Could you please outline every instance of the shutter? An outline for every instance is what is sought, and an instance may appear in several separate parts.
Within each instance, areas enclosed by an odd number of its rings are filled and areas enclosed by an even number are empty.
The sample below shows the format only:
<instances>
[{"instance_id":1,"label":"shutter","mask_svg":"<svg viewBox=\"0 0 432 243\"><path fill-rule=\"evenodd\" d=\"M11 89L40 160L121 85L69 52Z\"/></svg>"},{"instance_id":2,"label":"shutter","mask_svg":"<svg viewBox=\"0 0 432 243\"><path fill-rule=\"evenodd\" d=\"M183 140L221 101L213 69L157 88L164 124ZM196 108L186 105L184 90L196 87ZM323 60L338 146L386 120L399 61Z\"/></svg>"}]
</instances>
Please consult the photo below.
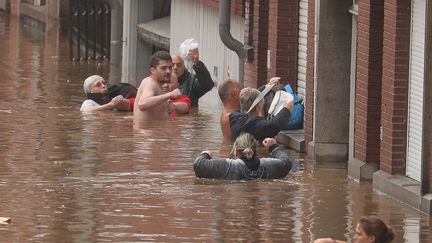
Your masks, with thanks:
<instances>
[{"instance_id":1,"label":"shutter","mask_svg":"<svg viewBox=\"0 0 432 243\"><path fill-rule=\"evenodd\" d=\"M297 90L298 94L305 96L306 80L306 74L307 52L307 46L308 16L308 0L300 0L299 7L299 30L298 47L297 82Z\"/></svg>"},{"instance_id":2,"label":"shutter","mask_svg":"<svg viewBox=\"0 0 432 243\"><path fill-rule=\"evenodd\" d=\"M424 68L425 31L425 18L426 0L414 0L412 3L412 11L410 55L409 93L408 124L407 160L406 165L406 176L418 181L422 180L421 179L422 147L423 96Z\"/></svg>"}]
</instances>

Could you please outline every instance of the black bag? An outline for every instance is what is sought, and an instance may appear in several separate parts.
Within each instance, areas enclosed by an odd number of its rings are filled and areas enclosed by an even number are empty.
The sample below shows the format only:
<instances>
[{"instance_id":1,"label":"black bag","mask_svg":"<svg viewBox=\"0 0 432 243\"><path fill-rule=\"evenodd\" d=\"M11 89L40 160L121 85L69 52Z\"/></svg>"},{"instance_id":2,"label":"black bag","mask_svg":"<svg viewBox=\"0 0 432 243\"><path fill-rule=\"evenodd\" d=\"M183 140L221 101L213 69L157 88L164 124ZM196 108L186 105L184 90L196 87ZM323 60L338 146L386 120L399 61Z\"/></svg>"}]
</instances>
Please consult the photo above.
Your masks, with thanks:
<instances>
[{"instance_id":1,"label":"black bag","mask_svg":"<svg viewBox=\"0 0 432 243\"><path fill-rule=\"evenodd\" d=\"M110 99L110 100L118 95L122 95L125 98L135 98L137 93L137 88L132 85L128 83L119 83L115 84L109 84L108 89L108 95Z\"/></svg>"}]
</instances>

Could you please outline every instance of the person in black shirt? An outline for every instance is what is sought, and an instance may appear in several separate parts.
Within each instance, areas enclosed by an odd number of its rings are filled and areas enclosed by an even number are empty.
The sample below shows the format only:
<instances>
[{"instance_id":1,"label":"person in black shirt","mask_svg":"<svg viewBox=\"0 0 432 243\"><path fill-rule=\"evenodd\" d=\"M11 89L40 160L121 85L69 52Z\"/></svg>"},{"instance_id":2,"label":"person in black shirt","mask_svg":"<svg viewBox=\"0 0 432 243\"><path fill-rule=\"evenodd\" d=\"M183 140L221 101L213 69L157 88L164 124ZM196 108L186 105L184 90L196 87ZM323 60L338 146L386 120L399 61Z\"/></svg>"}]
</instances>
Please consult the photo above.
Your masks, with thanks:
<instances>
[{"instance_id":1,"label":"person in black shirt","mask_svg":"<svg viewBox=\"0 0 432 243\"><path fill-rule=\"evenodd\" d=\"M293 102L285 102L284 107L275 117L269 120L265 118L264 111L264 101L262 98L253 108L252 105L257 98L259 99L260 92L256 89L248 87L242 89L240 93L240 110L235 111L230 114L229 117L231 132L231 141L234 142L237 137L242 133L251 133L258 141L262 141L266 138L276 136L280 131L283 125L289 122L291 114L290 110L293 108Z\"/></svg>"},{"instance_id":2,"label":"person in black shirt","mask_svg":"<svg viewBox=\"0 0 432 243\"><path fill-rule=\"evenodd\" d=\"M214 87L214 83L209 72L203 62L199 61L199 53L198 49L189 50L188 57L194 62L192 67L196 74L191 73L185 68L184 61L180 56L176 55L172 55L172 62L173 66L172 69L173 73L177 75L180 86L180 89L183 95L187 95L191 99L192 107L197 107L199 98L200 98Z\"/></svg>"}]
</instances>

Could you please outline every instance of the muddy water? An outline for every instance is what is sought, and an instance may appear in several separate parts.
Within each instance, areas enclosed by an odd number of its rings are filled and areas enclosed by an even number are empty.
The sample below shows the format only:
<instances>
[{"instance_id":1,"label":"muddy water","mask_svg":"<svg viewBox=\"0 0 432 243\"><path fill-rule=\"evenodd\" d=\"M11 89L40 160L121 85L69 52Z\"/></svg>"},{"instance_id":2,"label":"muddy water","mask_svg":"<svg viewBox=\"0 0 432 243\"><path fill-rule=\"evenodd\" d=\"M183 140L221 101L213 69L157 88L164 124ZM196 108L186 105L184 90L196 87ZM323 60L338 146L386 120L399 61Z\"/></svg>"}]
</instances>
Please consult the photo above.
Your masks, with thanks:
<instances>
[{"instance_id":1,"label":"muddy water","mask_svg":"<svg viewBox=\"0 0 432 243\"><path fill-rule=\"evenodd\" d=\"M13 220L8 224L0 224L0 242L140 242L144 241L181 242L229 242L233 241L308 242L314 238L328 236L340 239L350 239L356 220L363 215L377 214L393 228L396 234L396 242L432 242L430 217L373 191L370 183L358 183L346 178L346 165L338 163L319 163L305 159L303 155L290 151L292 155L305 164L305 170L291 174L285 180L238 182L202 180L195 178L191 163L201 150L212 150L216 156L227 156L230 146L222 144L218 121L221 107L215 90L205 96L199 109L193 110L190 115L150 124L143 128L134 127L131 113L102 112L94 115L83 115L78 110L83 97L82 81L87 75L99 73L112 82L122 75L111 70L107 63L73 63L69 61L67 39L63 33L41 32L38 28L0 13L0 217L8 217Z\"/></svg>"}]
</instances>

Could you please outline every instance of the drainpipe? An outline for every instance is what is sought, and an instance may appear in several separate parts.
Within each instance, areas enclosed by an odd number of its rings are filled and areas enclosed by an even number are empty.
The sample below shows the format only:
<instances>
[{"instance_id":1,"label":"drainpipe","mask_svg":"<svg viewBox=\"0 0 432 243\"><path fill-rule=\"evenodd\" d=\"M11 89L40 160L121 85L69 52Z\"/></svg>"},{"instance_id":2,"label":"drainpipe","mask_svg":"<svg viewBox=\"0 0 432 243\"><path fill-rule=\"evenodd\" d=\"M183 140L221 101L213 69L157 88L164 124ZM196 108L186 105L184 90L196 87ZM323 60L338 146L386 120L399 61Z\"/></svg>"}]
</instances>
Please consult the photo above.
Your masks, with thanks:
<instances>
[{"instance_id":1,"label":"drainpipe","mask_svg":"<svg viewBox=\"0 0 432 243\"><path fill-rule=\"evenodd\" d=\"M241 87L244 88L244 55L243 44L237 40L233 38L230 32L230 27L231 5L231 0L219 0L219 34L222 41L228 49L235 51L239 58L239 82Z\"/></svg>"}]
</instances>

